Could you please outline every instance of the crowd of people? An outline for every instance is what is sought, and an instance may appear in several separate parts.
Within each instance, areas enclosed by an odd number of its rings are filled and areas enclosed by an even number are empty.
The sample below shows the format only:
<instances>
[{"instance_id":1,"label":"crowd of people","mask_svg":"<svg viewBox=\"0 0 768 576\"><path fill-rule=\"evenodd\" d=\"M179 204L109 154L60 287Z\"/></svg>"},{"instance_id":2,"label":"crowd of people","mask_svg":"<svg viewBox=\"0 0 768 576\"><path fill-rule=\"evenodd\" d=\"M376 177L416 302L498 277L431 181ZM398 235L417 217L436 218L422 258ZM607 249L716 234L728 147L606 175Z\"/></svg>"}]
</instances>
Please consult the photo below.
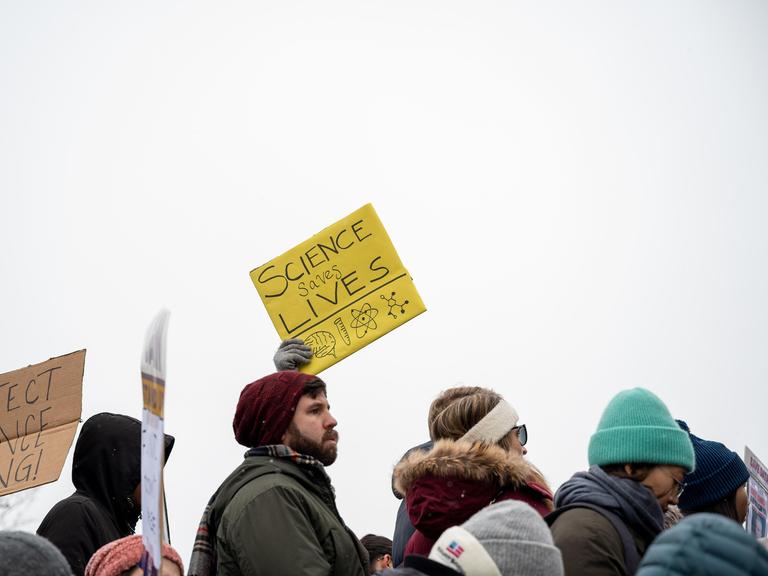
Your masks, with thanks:
<instances>
[{"instance_id":1,"label":"crowd of people","mask_svg":"<svg viewBox=\"0 0 768 576\"><path fill-rule=\"evenodd\" d=\"M620 391L607 405L589 443L587 471L578 471L554 493L543 473L526 459L527 429L512 404L488 388L462 386L445 390L433 401L426 415L431 439L408 450L393 470L393 494L402 500L391 539L371 533L360 539L347 527L336 506L335 492L325 469L336 461L339 438L323 380L297 370L311 358L311 350L298 340L283 341L274 357L278 371L246 385L241 393L232 422L236 441L248 448L242 463L225 478L203 509L187 571L188 576L282 575L357 576L367 575L574 576L768 575L768 548L742 528L747 510L748 470L738 454L718 442L697 437L683 421L674 419L661 399L642 387ZM85 421L75 447L72 477L76 492L50 509L35 535L16 531L0 532L0 574L43 574L57 576L110 576L142 574L143 542L133 533L140 514L140 422L127 416L103 413ZM184 575L184 564L174 549L164 544L162 576ZM166 460L175 440L166 436Z\"/></svg>"}]
</instances>

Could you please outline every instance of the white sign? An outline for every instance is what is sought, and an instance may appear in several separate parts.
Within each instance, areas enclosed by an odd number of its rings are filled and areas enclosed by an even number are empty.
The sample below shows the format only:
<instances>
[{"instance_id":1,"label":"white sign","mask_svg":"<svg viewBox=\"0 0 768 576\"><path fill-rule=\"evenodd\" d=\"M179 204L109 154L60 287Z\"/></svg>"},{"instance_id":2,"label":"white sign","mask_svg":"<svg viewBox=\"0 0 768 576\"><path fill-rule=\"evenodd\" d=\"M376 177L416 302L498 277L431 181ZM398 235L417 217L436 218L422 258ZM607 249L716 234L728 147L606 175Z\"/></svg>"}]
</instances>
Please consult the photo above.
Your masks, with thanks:
<instances>
[{"instance_id":1,"label":"white sign","mask_svg":"<svg viewBox=\"0 0 768 576\"><path fill-rule=\"evenodd\" d=\"M140 564L144 571L144 576L156 576L160 573L162 560L163 520L163 509L162 504L163 484L162 471L165 460L164 447L164 399L166 372L166 338L168 322L170 313L163 309L155 318L147 331L141 365L143 400L141 474L143 544L146 549Z\"/></svg>"}]
</instances>

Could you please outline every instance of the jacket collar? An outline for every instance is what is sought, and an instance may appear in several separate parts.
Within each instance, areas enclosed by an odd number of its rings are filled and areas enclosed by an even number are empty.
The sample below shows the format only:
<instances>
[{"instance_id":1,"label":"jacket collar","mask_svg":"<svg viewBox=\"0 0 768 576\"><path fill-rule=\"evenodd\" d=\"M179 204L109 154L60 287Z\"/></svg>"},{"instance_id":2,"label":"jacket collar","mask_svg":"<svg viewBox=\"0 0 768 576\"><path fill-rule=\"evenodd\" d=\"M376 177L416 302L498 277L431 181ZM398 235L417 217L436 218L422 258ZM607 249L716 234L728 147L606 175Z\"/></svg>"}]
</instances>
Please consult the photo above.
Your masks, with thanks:
<instances>
[{"instance_id":1,"label":"jacket collar","mask_svg":"<svg viewBox=\"0 0 768 576\"><path fill-rule=\"evenodd\" d=\"M395 487L401 494L405 494L414 482L426 476L448 479L459 479L494 484L500 487L531 485L543 488L544 494L551 493L540 471L520 456L511 454L497 445L444 439L436 442L433 448L426 452L414 451L402 460L396 467L393 475Z\"/></svg>"}]
</instances>

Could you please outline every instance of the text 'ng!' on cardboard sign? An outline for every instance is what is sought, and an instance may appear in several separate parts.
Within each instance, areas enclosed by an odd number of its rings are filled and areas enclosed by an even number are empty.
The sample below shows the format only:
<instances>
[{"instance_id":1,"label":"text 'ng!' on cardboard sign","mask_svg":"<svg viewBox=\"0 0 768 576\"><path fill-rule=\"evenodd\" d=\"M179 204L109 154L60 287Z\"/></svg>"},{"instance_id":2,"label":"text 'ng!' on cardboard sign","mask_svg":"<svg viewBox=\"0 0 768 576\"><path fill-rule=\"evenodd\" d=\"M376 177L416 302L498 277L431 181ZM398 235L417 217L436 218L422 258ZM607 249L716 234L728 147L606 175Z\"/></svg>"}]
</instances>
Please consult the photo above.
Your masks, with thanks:
<instances>
[{"instance_id":1,"label":"text 'ng!' on cardboard sign","mask_svg":"<svg viewBox=\"0 0 768 576\"><path fill-rule=\"evenodd\" d=\"M82 404L82 384L85 356L85 349L63 356L53 358L45 362L0 375L0 496L54 481L58 479L75 434L81 414Z\"/></svg>"},{"instance_id":2,"label":"text 'ng!' on cardboard sign","mask_svg":"<svg viewBox=\"0 0 768 576\"><path fill-rule=\"evenodd\" d=\"M302 370L311 373L318 373L426 310L411 278L401 262L389 237L372 206L368 204L277 258L251 271L251 278L281 339L300 338L313 349L314 358Z\"/></svg>"}]
</instances>

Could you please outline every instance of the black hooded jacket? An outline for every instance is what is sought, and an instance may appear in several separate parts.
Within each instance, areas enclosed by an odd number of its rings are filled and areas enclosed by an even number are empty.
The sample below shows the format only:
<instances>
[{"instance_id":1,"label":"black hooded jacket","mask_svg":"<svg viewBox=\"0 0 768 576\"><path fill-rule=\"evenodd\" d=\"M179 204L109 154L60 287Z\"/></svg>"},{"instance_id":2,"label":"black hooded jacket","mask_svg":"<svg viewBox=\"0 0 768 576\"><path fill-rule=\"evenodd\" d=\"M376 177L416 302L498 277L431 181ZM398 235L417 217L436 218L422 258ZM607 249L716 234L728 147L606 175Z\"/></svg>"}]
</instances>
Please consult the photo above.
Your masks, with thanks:
<instances>
[{"instance_id":1,"label":"black hooded jacket","mask_svg":"<svg viewBox=\"0 0 768 576\"><path fill-rule=\"evenodd\" d=\"M141 421L127 416L108 413L100 413L90 418L83 424L76 445L73 460L72 481L76 489L75 493L53 506L36 532L57 546L66 558L76 576L82 576L91 557L101 546L133 533L141 511L131 497L141 478ZM166 461L174 443L174 437L165 435L165 453Z\"/></svg>"},{"instance_id":2,"label":"black hooded jacket","mask_svg":"<svg viewBox=\"0 0 768 576\"><path fill-rule=\"evenodd\" d=\"M393 566L398 567L403 561L405 556L404 552L408 541L415 532L415 528L411 522L409 516L404 495L399 493L395 487L395 477L393 473L392 480L392 490L395 497L401 500L397 514L393 539ZM413 451L420 450L426 452L430 451L434 447L434 442L430 440L410 449L402 456L401 461L408 457Z\"/></svg>"}]
</instances>

